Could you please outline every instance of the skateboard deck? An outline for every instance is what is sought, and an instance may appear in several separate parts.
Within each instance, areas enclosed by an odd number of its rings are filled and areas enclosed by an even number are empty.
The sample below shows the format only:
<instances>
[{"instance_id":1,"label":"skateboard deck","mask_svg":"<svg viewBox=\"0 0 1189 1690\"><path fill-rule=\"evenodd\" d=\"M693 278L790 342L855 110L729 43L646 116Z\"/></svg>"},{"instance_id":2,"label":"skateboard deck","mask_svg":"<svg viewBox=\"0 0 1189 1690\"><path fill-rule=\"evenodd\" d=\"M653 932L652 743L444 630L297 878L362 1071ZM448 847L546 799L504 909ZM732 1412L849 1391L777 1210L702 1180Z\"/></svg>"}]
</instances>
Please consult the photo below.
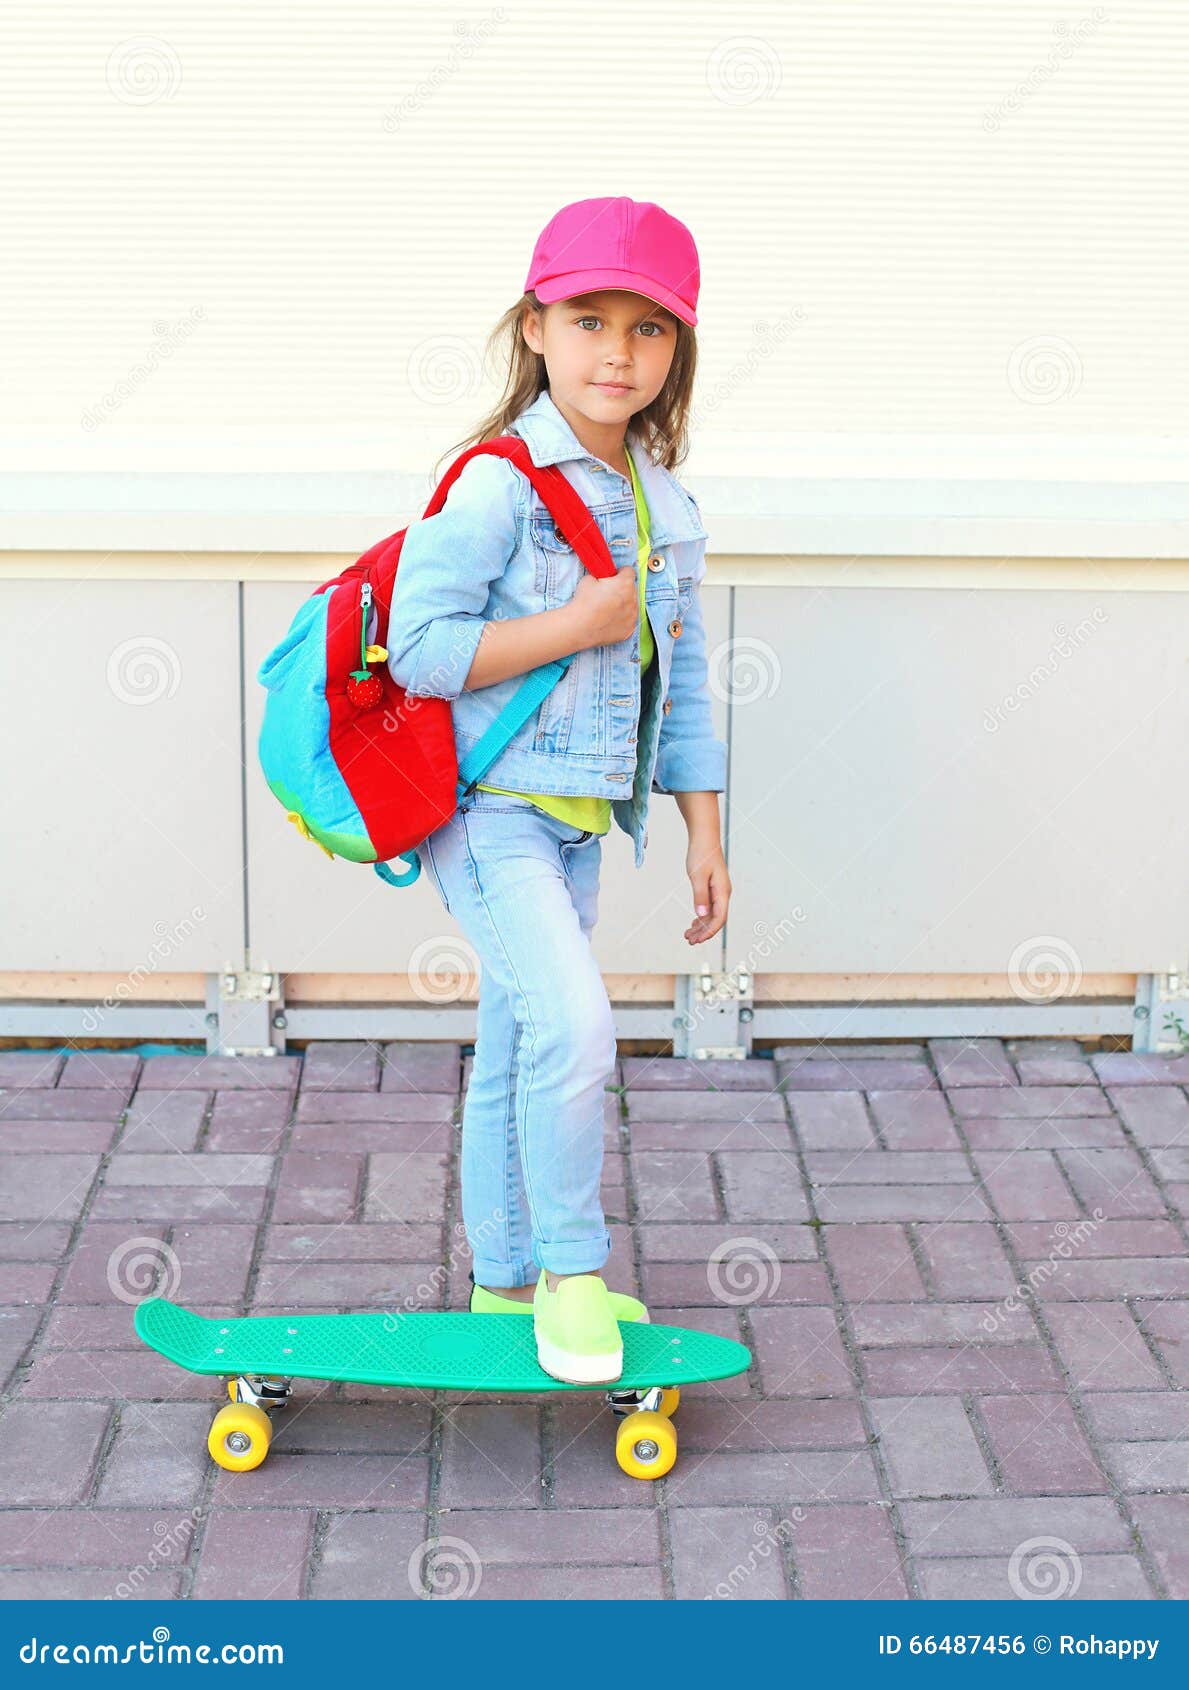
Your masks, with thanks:
<instances>
[{"instance_id":1,"label":"skateboard deck","mask_svg":"<svg viewBox=\"0 0 1189 1690\"><path fill-rule=\"evenodd\" d=\"M562 1382L543 1370L537 1361L533 1319L530 1315L408 1311L207 1318L165 1299L151 1298L137 1305L135 1331L147 1345L183 1369L226 1379L230 1402L215 1415L208 1438L208 1452L218 1465L230 1471L249 1471L266 1459L272 1435L270 1413L284 1407L292 1378L429 1389L503 1392L604 1391L619 1422L615 1446L616 1461L627 1475L653 1481L668 1472L677 1457L677 1435L673 1423L683 1384L730 1378L751 1366L751 1353L745 1345L712 1333L646 1322L618 1322L623 1344L623 1368L617 1380L597 1384Z\"/></svg>"},{"instance_id":2,"label":"skateboard deck","mask_svg":"<svg viewBox=\"0 0 1189 1690\"><path fill-rule=\"evenodd\" d=\"M628 1391L722 1379L746 1370L752 1360L747 1346L715 1334L658 1324L619 1322L624 1351L622 1375L611 1384L573 1384L557 1380L538 1366L532 1317L526 1315L452 1312L382 1312L207 1318L163 1299L152 1298L137 1305L134 1328L145 1343L174 1363L194 1373L219 1376L272 1375L376 1385L511 1392L602 1390Z\"/></svg>"}]
</instances>

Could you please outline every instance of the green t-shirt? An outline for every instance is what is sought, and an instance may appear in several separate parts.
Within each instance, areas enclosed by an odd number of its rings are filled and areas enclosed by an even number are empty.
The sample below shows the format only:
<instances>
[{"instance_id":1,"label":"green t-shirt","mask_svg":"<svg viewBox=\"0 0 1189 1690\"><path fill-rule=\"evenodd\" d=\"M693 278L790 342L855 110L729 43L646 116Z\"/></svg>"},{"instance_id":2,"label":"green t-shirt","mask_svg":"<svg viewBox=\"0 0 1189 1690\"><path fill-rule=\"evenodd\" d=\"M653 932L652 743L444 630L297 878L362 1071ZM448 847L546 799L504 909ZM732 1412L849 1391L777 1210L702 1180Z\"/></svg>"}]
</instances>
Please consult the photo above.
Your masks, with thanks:
<instances>
[{"instance_id":1,"label":"green t-shirt","mask_svg":"<svg viewBox=\"0 0 1189 1690\"><path fill-rule=\"evenodd\" d=\"M549 814L572 825L600 835L609 831L611 817L610 800L600 795L576 796L516 792L479 782L477 787L488 792L527 797ZM655 646L645 609L645 587L647 575L647 561L650 554L650 526L647 506L631 454L625 444L636 505L638 542L639 610L639 642L641 681L655 654Z\"/></svg>"}]
</instances>

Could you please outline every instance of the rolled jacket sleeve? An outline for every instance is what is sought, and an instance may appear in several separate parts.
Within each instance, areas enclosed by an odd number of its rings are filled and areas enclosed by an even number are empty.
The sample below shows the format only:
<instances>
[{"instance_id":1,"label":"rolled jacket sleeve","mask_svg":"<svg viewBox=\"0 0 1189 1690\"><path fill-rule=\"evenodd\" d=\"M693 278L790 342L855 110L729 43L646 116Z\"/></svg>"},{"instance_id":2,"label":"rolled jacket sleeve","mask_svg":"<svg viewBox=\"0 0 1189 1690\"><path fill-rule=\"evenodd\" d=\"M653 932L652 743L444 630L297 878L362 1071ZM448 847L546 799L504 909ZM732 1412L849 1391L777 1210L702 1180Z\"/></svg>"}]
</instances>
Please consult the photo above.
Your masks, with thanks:
<instances>
[{"instance_id":1,"label":"rolled jacket sleeve","mask_svg":"<svg viewBox=\"0 0 1189 1690\"><path fill-rule=\"evenodd\" d=\"M683 630L674 642L669 681L670 712L662 714L652 789L659 792L694 791L726 791L727 743L715 735L707 683L706 637L700 600L700 585L707 571L703 556L693 576L693 587L687 604L679 610Z\"/></svg>"},{"instance_id":2,"label":"rolled jacket sleeve","mask_svg":"<svg viewBox=\"0 0 1189 1690\"><path fill-rule=\"evenodd\" d=\"M526 484L516 469L504 459L490 454L472 458L461 472L439 513L410 523L403 541L395 578L387 633L388 667L394 680L410 694L454 699L462 691L483 633L490 584L500 577L516 549L520 488Z\"/></svg>"}]
</instances>

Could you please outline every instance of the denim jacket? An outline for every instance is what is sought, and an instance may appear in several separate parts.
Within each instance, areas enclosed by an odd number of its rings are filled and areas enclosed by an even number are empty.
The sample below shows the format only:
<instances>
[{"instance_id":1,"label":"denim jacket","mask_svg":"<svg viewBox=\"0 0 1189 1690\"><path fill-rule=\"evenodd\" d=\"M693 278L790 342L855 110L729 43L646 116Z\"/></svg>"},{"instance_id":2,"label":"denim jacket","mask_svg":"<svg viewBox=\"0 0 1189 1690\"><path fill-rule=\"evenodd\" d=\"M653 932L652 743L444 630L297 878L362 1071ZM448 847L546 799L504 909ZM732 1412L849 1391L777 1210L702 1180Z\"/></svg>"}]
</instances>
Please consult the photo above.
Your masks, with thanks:
<instances>
[{"instance_id":1,"label":"denim jacket","mask_svg":"<svg viewBox=\"0 0 1189 1690\"><path fill-rule=\"evenodd\" d=\"M651 542L644 598L656 649L642 692L637 632L618 642L580 650L559 681L482 776L499 787L530 792L609 797L613 819L634 841L636 867L643 861L649 794L693 790L725 791L726 743L714 735L707 685L705 634L698 587L706 572L704 530L696 502L669 471L653 462L630 427L626 433L650 514ZM387 632L388 668L408 694L451 699L458 756L463 758L523 682L521 674L478 689L463 690L485 622L554 609L570 601L585 566L560 534L531 481L505 459L481 455L467 463L439 513L409 525L401 551ZM636 561L639 546L631 481L585 450L545 389L511 424L538 466L559 465L600 525L617 568Z\"/></svg>"}]
</instances>

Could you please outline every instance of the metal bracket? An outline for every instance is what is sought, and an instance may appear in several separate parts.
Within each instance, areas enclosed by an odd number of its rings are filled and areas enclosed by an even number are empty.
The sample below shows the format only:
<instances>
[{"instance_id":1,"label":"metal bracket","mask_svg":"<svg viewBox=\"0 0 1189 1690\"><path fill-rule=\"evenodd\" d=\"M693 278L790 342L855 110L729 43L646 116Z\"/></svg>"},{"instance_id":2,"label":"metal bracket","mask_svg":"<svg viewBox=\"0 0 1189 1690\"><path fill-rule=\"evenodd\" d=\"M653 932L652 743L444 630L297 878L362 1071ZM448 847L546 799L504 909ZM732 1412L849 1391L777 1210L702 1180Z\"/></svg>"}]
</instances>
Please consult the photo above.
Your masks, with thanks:
<instances>
[{"instance_id":1,"label":"metal bracket","mask_svg":"<svg viewBox=\"0 0 1189 1690\"><path fill-rule=\"evenodd\" d=\"M753 975L749 969L741 967L727 972L703 971L677 976L673 1039L674 1055L700 1060L719 1058L743 1059L751 1055L752 1043L751 1024L754 1018Z\"/></svg>"},{"instance_id":2,"label":"metal bracket","mask_svg":"<svg viewBox=\"0 0 1189 1690\"><path fill-rule=\"evenodd\" d=\"M236 1376L232 1383L234 1387L234 1400L267 1409L285 1407L293 1391L290 1379L252 1376Z\"/></svg>"},{"instance_id":3,"label":"metal bracket","mask_svg":"<svg viewBox=\"0 0 1189 1690\"><path fill-rule=\"evenodd\" d=\"M1160 1054L1183 1054L1189 1041L1189 968L1172 964L1167 974L1140 974L1137 978L1132 1049Z\"/></svg>"},{"instance_id":4,"label":"metal bracket","mask_svg":"<svg viewBox=\"0 0 1189 1690\"><path fill-rule=\"evenodd\" d=\"M273 971L237 970L228 963L220 974L207 976L206 986L207 1053L235 1056L270 1056L284 1053L286 1023L280 974Z\"/></svg>"}]
</instances>

